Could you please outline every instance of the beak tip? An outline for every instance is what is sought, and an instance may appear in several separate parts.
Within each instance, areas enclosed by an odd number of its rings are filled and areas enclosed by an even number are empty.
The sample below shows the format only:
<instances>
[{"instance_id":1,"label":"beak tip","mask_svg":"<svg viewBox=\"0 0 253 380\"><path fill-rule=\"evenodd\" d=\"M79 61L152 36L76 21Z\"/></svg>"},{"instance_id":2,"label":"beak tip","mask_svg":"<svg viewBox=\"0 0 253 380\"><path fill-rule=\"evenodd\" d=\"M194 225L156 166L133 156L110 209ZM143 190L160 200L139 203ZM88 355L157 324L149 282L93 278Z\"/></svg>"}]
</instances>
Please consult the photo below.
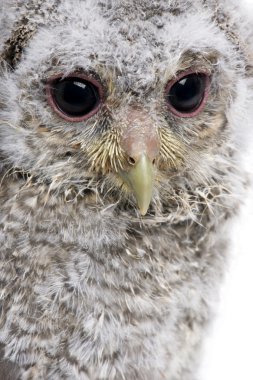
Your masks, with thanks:
<instances>
[{"instance_id":1,"label":"beak tip","mask_svg":"<svg viewBox=\"0 0 253 380\"><path fill-rule=\"evenodd\" d=\"M141 215L141 216L145 216L147 213L147 209L141 209L139 210Z\"/></svg>"},{"instance_id":2,"label":"beak tip","mask_svg":"<svg viewBox=\"0 0 253 380\"><path fill-rule=\"evenodd\" d=\"M141 202L141 205L139 201L138 203L138 199L137 201L137 206L138 204L139 214L140 212L141 216L145 216L147 214L150 204L151 200L151 196L149 200L146 200L146 202Z\"/></svg>"}]
</instances>

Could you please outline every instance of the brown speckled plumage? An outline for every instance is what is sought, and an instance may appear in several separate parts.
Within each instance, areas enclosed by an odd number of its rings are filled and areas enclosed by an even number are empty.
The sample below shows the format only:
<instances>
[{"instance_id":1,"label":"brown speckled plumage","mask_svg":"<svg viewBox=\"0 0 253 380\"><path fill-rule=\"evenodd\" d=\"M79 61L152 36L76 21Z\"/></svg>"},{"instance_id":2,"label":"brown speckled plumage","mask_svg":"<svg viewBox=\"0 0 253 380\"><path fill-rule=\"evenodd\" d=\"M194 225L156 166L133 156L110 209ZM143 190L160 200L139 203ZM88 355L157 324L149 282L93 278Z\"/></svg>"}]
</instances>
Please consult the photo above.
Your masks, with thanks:
<instances>
[{"instance_id":1,"label":"brown speckled plumage","mask_svg":"<svg viewBox=\"0 0 253 380\"><path fill-rule=\"evenodd\" d=\"M1 86L0 91L0 153L1 157L0 218L0 332L1 353L0 370L4 374L8 365L13 370L12 380L195 380L202 338L211 317L218 290L227 262L230 226L239 209L248 179L240 160L240 150L252 119L252 83L249 66L251 36L234 5L225 1L158 1L106 0L16 1L8 0L0 9ZM85 121L73 122L64 120L51 108L46 96L46 84L48 79L60 74L66 76L73 72L82 73L100 83L103 93L103 101L97 113ZM211 79L209 95L204 108L194 117L179 117L169 111L165 101L165 90L168 82L190 70L206 72ZM133 164L126 151L135 149L132 138L141 147L149 144L152 154L158 149L154 161L154 187L151 203L146 215L141 217L128 184L122 180L122 172L130 170Z\"/></svg>"}]
</instances>

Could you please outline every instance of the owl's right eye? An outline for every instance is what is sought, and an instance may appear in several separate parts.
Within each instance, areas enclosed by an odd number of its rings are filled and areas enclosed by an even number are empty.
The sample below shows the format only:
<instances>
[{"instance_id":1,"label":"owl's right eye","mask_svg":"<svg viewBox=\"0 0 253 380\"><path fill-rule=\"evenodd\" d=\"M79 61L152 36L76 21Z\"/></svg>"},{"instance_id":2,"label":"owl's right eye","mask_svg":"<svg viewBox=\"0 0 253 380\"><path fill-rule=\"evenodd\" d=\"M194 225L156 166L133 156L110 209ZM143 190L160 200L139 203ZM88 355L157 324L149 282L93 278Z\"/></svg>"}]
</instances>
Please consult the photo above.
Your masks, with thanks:
<instances>
[{"instance_id":1,"label":"owl's right eye","mask_svg":"<svg viewBox=\"0 0 253 380\"><path fill-rule=\"evenodd\" d=\"M99 109L101 104L102 94L101 85L96 80L84 77L77 74L75 74L64 78L58 77L49 80L47 84L47 95L49 103L56 113L66 120L69 121L74 122L86 120L95 114Z\"/></svg>"}]
</instances>

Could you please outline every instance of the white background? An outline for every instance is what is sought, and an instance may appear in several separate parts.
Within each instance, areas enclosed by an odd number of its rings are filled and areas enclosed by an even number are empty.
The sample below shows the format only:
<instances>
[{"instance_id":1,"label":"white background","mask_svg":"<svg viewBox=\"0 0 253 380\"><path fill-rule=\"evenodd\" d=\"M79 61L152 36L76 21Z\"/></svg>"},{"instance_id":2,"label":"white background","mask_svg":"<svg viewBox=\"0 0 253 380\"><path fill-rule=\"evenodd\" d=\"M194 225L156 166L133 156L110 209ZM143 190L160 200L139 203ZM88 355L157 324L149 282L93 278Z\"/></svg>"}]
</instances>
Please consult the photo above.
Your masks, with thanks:
<instances>
[{"instance_id":1,"label":"white background","mask_svg":"<svg viewBox=\"0 0 253 380\"><path fill-rule=\"evenodd\" d=\"M236 227L234 235L234 246L230 268L227 274L226 281L222 289L220 304L216 320L206 340L204 354L204 358L200 372L200 380L253 380L253 189L242 212L240 220ZM253 15L253 0L237 0L242 2L249 10ZM253 159L249 157L248 159L253 173ZM253 150L253 141L251 144L251 153ZM253 128L253 119L252 121L252 130Z\"/></svg>"}]
</instances>

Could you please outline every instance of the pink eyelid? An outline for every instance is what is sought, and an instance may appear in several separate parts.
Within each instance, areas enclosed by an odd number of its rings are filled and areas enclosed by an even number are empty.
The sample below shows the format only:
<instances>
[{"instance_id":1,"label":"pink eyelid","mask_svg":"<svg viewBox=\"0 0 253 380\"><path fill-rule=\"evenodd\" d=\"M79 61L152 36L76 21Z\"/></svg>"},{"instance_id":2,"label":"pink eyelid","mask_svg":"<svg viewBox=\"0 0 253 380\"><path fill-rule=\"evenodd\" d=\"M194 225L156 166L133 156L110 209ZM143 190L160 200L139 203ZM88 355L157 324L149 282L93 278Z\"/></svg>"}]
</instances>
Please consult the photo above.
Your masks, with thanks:
<instances>
[{"instance_id":1,"label":"pink eyelid","mask_svg":"<svg viewBox=\"0 0 253 380\"><path fill-rule=\"evenodd\" d=\"M211 81L211 79L210 74L204 71L199 71L192 69L186 71L181 73L174 79L168 82L167 86L165 88L165 96L168 94L173 85L179 81L183 78L191 74L196 74L203 75L205 79L205 84L204 95L199 105L193 112L187 113L183 113L178 111L168 102L167 101L167 106L170 111L176 116L183 118L188 118L193 117L197 115L202 111L206 104L208 98Z\"/></svg>"},{"instance_id":2,"label":"pink eyelid","mask_svg":"<svg viewBox=\"0 0 253 380\"><path fill-rule=\"evenodd\" d=\"M99 81L87 75L82 74L74 72L66 76L63 74L58 74L53 76L48 79L46 86L46 92L47 100L52 109L63 119L70 122L79 122L84 121L95 115L101 107L103 101L104 95L102 86ZM62 111L57 105L54 100L52 92L52 86L55 81L61 78L65 79L70 78L79 78L84 80L94 85L98 91L99 97L100 99L94 109L88 113L83 116L73 117L69 116Z\"/></svg>"}]
</instances>

